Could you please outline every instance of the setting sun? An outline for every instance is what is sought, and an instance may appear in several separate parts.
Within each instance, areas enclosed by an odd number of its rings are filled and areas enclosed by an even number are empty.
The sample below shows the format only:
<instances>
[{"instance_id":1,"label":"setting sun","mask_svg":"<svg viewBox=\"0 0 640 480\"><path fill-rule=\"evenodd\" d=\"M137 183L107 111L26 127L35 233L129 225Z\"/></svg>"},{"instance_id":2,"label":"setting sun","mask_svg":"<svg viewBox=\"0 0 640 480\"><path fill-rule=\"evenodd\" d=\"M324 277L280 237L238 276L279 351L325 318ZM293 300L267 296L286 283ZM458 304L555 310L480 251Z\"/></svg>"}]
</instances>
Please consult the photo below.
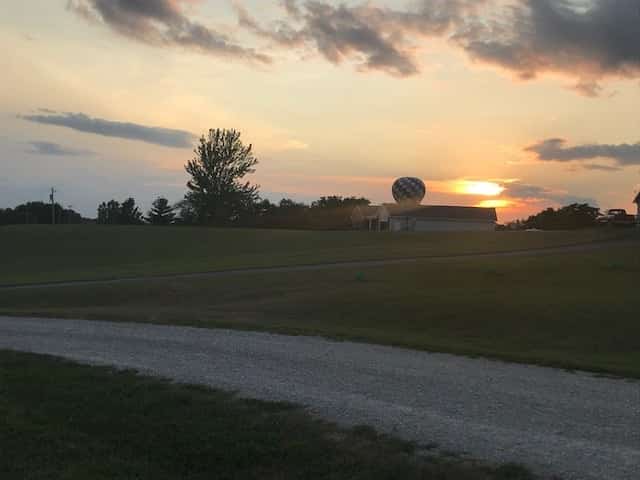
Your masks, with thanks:
<instances>
[{"instance_id":1,"label":"setting sun","mask_svg":"<svg viewBox=\"0 0 640 480\"><path fill-rule=\"evenodd\" d=\"M476 195L491 196L498 196L506 189L498 184L493 182L483 181L469 181L463 180L456 182L455 191L456 193Z\"/></svg>"}]
</instances>

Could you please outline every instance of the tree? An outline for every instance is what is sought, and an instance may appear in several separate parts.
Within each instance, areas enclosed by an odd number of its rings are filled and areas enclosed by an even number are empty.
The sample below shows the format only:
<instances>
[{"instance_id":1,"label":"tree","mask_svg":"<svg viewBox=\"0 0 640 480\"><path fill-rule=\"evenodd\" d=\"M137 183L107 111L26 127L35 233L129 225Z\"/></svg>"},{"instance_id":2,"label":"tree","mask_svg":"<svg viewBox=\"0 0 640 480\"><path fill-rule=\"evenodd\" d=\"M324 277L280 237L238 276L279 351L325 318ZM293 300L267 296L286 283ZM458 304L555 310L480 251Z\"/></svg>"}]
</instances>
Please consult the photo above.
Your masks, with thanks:
<instances>
[{"instance_id":1,"label":"tree","mask_svg":"<svg viewBox=\"0 0 640 480\"><path fill-rule=\"evenodd\" d=\"M252 154L252 145L245 146L240 139L241 135L237 130L216 129L210 130L207 135L200 138L199 144L194 151L195 157L186 164L185 169L192 177L187 184L189 190L184 198L197 214L199 222L203 224L223 224L238 219L243 211L249 210L258 199L258 186L242 181L245 176L254 172L258 161Z\"/></svg>"},{"instance_id":2,"label":"tree","mask_svg":"<svg viewBox=\"0 0 640 480\"><path fill-rule=\"evenodd\" d=\"M19 224L51 224L52 220L51 208L51 204L40 201L34 201L19 205L14 208L0 209L0 225ZM80 214L69 208L65 209L60 204L56 203L54 207L56 223L65 224L79 224L85 221Z\"/></svg>"},{"instance_id":3,"label":"tree","mask_svg":"<svg viewBox=\"0 0 640 480\"><path fill-rule=\"evenodd\" d=\"M108 202L104 202L99 205L98 210L97 223L100 224L111 225L120 223L120 214L121 208L120 203L113 199Z\"/></svg>"},{"instance_id":4,"label":"tree","mask_svg":"<svg viewBox=\"0 0 640 480\"><path fill-rule=\"evenodd\" d=\"M318 200L313 202L311 206L313 208L327 209L346 208L354 208L357 206L369 206L371 202L367 198L348 197L344 198L340 196L325 196L327 197L322 197Z\"/></svg>"},{"instance_id":5,"label":"tree","mask_svg":"<svg viewBox=\"0 0 640 480\"><path fill-rule=\"evenodd\" d=\"M305 203L296 202L293 200L286 198L284 198L279 201L278 208L282 211L286 212L293 211L299 211L304 210L309 208Z\"/></svg>"},{"instance_id":6,"label":"tree","mask_svg":"<svg viewBox=\"0 0 640 480\"><path fill-rule=\"evenodd\" d=\"M575 203L556 210L552 208L548 208L537 214L529 217L527 220L513 224L514 227L525 229L558 230L564 230L586 228L592 227L596 225L596 219L599 214L599 209L586 204L579 204Z\"/></svg>"},{"instance_id":7,"label":"tree","mask_svg":"<svg viewBox=\"0 0 640 480\"><path fill-rule=\"evenodd\" d=\"M113 199L107 202L100 204L98 208L98 214L97 223L100 224L114 225L118 224L129 225L139 225L144 223L144 219L142 214L136 205L134 199L130 197L121 204L117 201Z\"/></svg>"},{"instance_id":8,"label":"tree","mask_svg":"<svg viewBox=\"0 0 640 480\"><path fill-rule=\"evenodd\" d=\"M169 225L174 223L176 214L174 213L175 207L171 206L166 198L162 197L158 197L152 204L152 207L147 215L147 221L153 225Z\"/></svg>"},{"instance_id":9,"label":"tree","mask_svg":"<svg viewBox=\"0 0 640 480\"><path fill-rule=\"evenodd\" d=\"M144 218L138 207L136 206L134 198L130 197L123 202L121 206L120 215L120 223L126 225L139 225L144 223Z\"/></svg>"},{"instance_id":10,"label":"tree","mask_svg":"<svg viewBox=\"0 0 640 480\"><path fill-rule=\"evenodd\" d=\"M272 215L278 210L278 206L267 199L262 199L254 205L254 211L256 216L261 217Z\"/></svg>"},{"instance_id":11,"label":"tree","mask_svg":"<svg viewBox=\"0 0 640 480\"><path fill-rule=\"evenodd\" d=\"M175 204L174 209L178 211L178 214L175 219L175 223L181 225L196 225L198 222L198 214L189 202L185 200L183 200Z\"/></svg>"}]
</instances>

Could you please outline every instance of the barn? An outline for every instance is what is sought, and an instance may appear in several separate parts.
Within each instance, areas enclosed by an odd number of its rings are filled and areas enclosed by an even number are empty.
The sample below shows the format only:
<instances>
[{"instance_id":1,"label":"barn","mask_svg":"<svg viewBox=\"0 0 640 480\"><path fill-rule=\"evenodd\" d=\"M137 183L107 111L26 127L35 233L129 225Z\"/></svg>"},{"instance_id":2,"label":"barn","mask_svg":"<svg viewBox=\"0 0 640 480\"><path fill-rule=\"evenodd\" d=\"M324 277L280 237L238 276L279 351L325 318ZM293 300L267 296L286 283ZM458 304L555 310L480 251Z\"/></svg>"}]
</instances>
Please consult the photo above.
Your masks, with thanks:
<instances>
[{"instance_id":1,"label":"barn","mask_svg":"<svg viewBox=\"0 0 640 480\"><path fill-rule=\"evenodd\" d=\"M465 231L495 231L497 220L496 208L467 207L459 206L424 206L416 205L406 206L395 204L384 204L379 206L356 207L352 214L352 221L354 228L372 231L384 231L399 232L403 231L420 232Z\"/></svg>"}]
</instances>

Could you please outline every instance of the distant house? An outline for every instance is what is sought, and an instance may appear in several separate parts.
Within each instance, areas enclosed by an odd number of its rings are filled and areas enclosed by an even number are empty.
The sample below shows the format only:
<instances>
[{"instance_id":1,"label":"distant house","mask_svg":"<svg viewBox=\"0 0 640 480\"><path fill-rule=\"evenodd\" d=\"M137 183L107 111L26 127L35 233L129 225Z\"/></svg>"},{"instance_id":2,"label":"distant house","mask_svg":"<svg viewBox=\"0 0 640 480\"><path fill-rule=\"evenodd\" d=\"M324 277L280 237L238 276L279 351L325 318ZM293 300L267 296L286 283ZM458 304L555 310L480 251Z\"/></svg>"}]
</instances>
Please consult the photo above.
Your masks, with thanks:
<instances>
[{"instance_id":1,"label":"distant house","mask_svg":"<svg viewBox=\"0 0 640 480\"><path fill-rule=\"evenodd\" d=\"M352 221L354 228L372 231L386 231L399 232L403 231L420 232L455 231L495 231L497 220L497 214L495 208L466 207L452 206L405 206L394 204L385 204L380 206L356 207L352 213Z\"/></svg>"}]
</instances>

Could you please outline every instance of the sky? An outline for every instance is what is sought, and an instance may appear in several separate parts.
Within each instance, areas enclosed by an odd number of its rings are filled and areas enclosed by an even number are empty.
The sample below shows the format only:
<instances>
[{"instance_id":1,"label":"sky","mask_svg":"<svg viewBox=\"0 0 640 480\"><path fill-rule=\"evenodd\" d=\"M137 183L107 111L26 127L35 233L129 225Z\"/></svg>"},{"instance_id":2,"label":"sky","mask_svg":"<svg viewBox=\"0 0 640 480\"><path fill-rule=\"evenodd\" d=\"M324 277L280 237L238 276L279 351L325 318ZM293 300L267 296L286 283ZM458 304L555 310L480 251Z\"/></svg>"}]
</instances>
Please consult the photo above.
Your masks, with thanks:
<instances>
[{"instance_id":1,"label":"sky","mask_svg":"<svg viewBox=\"0 0 640 480\"><path fill-rule=\"evenodd\" d=\"M640 185L640 4L635 0L358 0L24 0L0 4L0 68L3 76L0 92L0 209L31 200L47 200L50 187L56 187L59 202L93 218L99 202L133 196L145 209L157 195L180 201L186 189L185 163L192 157L196 139L210 128L237 128L260 162L250 180L260 185L263 198L309 201L324 195L364 196L377 203L392 201L391 186L396 177L417 176L427 183L426 204L497 206L500 222L525 217L544 208L584 201L603 208L633 208L632 201Z\"/></svg>"}]
</instances>

